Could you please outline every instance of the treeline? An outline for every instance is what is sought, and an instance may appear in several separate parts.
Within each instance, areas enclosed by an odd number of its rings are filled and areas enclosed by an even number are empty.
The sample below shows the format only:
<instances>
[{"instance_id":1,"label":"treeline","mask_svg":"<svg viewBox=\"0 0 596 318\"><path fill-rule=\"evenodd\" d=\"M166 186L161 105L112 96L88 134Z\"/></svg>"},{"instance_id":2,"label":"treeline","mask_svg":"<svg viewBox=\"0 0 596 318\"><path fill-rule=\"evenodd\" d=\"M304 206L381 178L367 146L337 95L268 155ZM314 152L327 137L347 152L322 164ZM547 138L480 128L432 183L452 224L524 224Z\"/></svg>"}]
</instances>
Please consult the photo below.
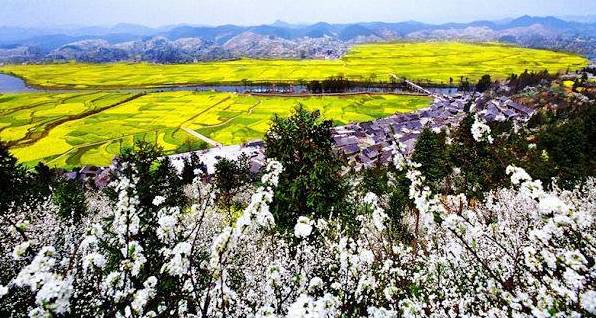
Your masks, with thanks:
<instances>
[{"instance_id":1,"label":"treeline","mask_svg":"<svg viewBox=\"0 0 596 318\"><path fill-rule=\"evenodd\" d=\"M330 93L343 93L348 91L357 85L353 82L340 76L336 77L332 77L322 81L315 80L308 82L306 86L308 91L313 94Z\"/></svg>"},{"instance_id":2,"label":"treeline","mask_svg":"<svg viewBox=\"0 0 596 318\"><path fill-rule=\"evenodd\" d=\"M550 74L547 69L539 72L530 72L526 69L524 72L518 75L513 73L507 80L510 92L514 94L519 92L528 87L540 85L549 85L553 80L557 78L557 74Z\"/></svg>"}]
</instances>

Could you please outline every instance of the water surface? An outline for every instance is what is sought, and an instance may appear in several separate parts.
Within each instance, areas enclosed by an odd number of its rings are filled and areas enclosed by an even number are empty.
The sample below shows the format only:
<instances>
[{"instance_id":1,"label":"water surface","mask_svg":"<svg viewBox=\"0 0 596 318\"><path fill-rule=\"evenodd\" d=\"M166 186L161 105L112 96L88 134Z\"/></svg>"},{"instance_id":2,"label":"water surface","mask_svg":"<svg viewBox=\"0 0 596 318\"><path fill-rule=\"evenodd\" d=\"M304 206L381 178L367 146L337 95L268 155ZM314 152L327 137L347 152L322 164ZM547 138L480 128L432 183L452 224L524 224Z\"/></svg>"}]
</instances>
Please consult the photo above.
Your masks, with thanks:
<instances>
[{"instance_id":1,"label":"water surface","mask_svg":"<svg viewBox=\"0 0 596 318\"><path fill-rule=\"evenodd\" d=\"M25 82L20 78L0 73L0 93L26 92L37 91L39 90L27 86Z\"/></svg>"},{"instance_id":2,"label":"water surface","mask_svg":"<svg viewBox=\"0 0 596 318\"><path fill-rule=\"evenodd\" d=\"M198 85L192 86L175 86L159 88L147 88L113 89L119 91L142 92L179 91L209 91L226 92L249 93L275 93L282 94L284 93L293 94L303 93L307 92L307 87L303 85L277 86L265 85L260 86L256 85L251 86L235 85L222 85L218 86ZM0 73L0 93L31 92L39 91L60 92L72 92L81 91L76 89L42 90L27 86L24 80L14 76ZM384 92L393 93L399 93L404 91L400 89L389 89L385 87L353 87L347 92L363 92L380 93ZM457 88L429 88L429 90L435 93L449 95L453 95L458 92Z\"/></svg>"}]
</instances>

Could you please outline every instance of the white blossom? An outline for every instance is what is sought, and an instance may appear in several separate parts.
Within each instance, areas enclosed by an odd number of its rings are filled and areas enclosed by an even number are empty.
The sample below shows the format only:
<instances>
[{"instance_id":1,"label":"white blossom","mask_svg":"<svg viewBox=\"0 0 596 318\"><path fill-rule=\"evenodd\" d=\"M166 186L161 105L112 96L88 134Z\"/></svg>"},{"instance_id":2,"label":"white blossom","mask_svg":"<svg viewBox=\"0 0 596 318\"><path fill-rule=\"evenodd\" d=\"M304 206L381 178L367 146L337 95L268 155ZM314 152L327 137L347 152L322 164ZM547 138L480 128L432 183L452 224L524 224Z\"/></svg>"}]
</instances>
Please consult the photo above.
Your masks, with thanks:
<instances>
[{"instance_id":1,"label":"white blossom","mask_svg":"<svg viewBox=\"0 0 596 318\"><path fill-rule=\"evenodd\" d=\"M312 221L308 218L304 216L300 216L294 228L294 233L297 238L305 238L311 235L313 221Z\"/></svg>"},{"instance_id":2,"label":"white blossom","mask_svg":"<svg viewBox=\"0 0 596 318\"><path fill-rule=\"evenodd\" d=\"M0 299L8 293L9 289L7 286L4 286L0 285Z\"/></svg>"},{"instance_id":3,"label":"white blossom","mask_svg":"<svg viewBox=\"0 0 596 318\"><path fill-rule=\"evenodd\" d=\"M491 144L493 143L493 139L491 135L490 134L491 130L489 126L484 123L478 116L475 116L475 120L471 128L471 132L474 139L478 142L485 141Z\"/></svg>"},{"instance_id":4,"label":"white blossom","mask_svg":"<svg viewBox=\"0 0 596 318\"><path fill-rule=\"evenodd\" d=\"M152 202L153 205L155 206L159 206L164 202L165 202L166 199L162 196L155 196Z\"/></svg>"},{"instance_id":5,"label":"white blossom","mask_svg":"<svg viewBox=\"0 0 596 318\"><path fill-rule=\"evenodd\" d=\"M581 305L583 309L594 315L596 315L596 290L590 290L586 292L581 296Z\"/></svg>"},{"instance_id":6,"label":"white blossom","mask_svg":"<svg viewBox=\"0 0 596 318\"><path fill-rule=\"evenodd\" d=\"M32 242L29 240L27 241L25 241L15 247L12 254L14 259L20 259L24 256L31 245Z\"/></svg>"}]
</instances>

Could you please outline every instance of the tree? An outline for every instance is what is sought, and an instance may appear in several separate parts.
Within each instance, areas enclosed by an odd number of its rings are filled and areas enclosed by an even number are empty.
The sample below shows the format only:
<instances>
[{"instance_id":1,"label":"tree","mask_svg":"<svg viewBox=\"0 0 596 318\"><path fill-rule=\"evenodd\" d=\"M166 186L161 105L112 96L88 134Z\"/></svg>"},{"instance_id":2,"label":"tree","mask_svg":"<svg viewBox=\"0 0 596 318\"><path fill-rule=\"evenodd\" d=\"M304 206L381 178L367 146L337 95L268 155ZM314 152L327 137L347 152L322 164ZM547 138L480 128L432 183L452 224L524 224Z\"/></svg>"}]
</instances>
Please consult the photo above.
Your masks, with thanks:
<instances>
[{"instance_id":1,"label":"tree","mask_svg":"<svg viewBox=\"0 0 596 318\"><path fill-rule=\"evenodd\" d=\"M476 85L476 91L481 92L479 93L485 92L489 87L490 89L491 82L492 84L490 75L486 74L481 77Z\"/></svg>"},{"instance_id":2,"label":"tree","mask_svg":"<svg viewBox=\"0 0 596 318\"><path fill-rule=\"evenodd\" d=\"M390 221L391 235L404 244L412 244L413 237L407 223L407 216L415 207L413 200L409 198L409 190L411 182L406 176L407 170L398 171L393 165L387 166L378 165L361 171L361 180L359 183L359 190L363 193L367 193L371 192L380 197L387 198L382 206ZM356 217L350 219L355 225L359 225ZM359 227L353 226L351 230L360 231Z\"/></svg>"},{"instance_id":3,"label":"tree","mask_svg":"<svg viewBox=\"0 0 596 318\"><path fill-rule=\"evenodd\" d=\"M424 176L434 192L439 192L442 180L448 175L451 170L448 158L447 147L445 143L445 133L435 134L429 127L425 127L418 138L412 156L413 161L421 165L419 170Z\"/></svg>"},{"instance_id":4,"label":"tree","mask_svg":"<svg viewBox=\"0 0 596 318\"><path fill-rule=\"evenodd\" d=\"M49 178L52 173L47 166L41 165L37 165L35 172L30 172L22 165L18 161L9 151L7 144L0 141L0 214L4 213L9 210L11 206L22 206L26 203L35 203L49 194Z\"/></svg>"},{"instance_id":5,"label":"tree","mask_svg":"<svg viewBox=\"0 0 596 318\"><path fill-rule=\"evenodd\" d=\"M457 182L456 187L467 196L471 198L482 198L485 191L506 183L505 169L508 163L501 160L500 155L496 150L500 148L499 140L492 143L485 141L479 141L472 135L472 128L476 120L475 115L470 112L460 123L458 127L452 134L453 139L452 144L448 149L449 153L449 162L455 167L461 169L462 182Z\"/></svg>"},{"instance_id":6,"label":"tree","mask_svg":"<svg viewBox=\"0 0 596 318\"><path fill-rule=\"evenodd\" d=\"M8 146L4 143L0 141L0 213L5 213L13 203L15 205L21 205L27 199L28 195L27 187L28 181L27 171L23 166L18 163L16 158L9 152Z\"/></svg>"},{"instance_id":7,"label":"tree","mask_svg":"<svg viewBox=\"0 0 596 318\"><path fill-rule=\"evenodd\" d=\"M281 162L284 168L284 172L280 178L271 208L277 224L286 229L295 226L298 216L313 215L317 217L326 217L334 211L340 211L339 207L345 197L347 188L346 183L341 173L342 167L342 162L334 151L330 128L332 127L332 121L321 121L319 111L311 112L304 109L302 105L298 105L291 117L285 118L274 116L270 130L265 135L266 151L267 157Z\"/></svg>"},{"instance_id":8,"label":"tree","mask_svg":"<svg viewBox=\"0 0 596 318\"><path fill-rule=\"evenodd\" d=\"M125 149L118 163L118 168L113 175L115 187L131 184L135 186L123 189L113 188L107 189L109 195L112 200L113 210L119 210L120 196L123 192L135 200L127 200L128 204L133 205L138 222L134 237L130 238L143 247L146 260L137 279L130 279L135 288L142 288L144 281L154 273L160 272L166 261L162 256L162 250L165 246L158 232L163 215L163 211L186 211L189 207L189 198L183 193L183 183L175 168L168 157L164 157L161 149L153 144L141 140L136 142L133 148ZM176 292L172 288L177 278L165 276L161 285L156 287L160 296L166 299ZM122 257L122 252L115 250L111 256L115 259Z\"/></svg>"},{"instance_id":9,"label":"tree","mask_svg":"<svg viewBox=\"0 0 596 318\"><path fill-rule=\"evenodd\" d=\"M206 165L201 162L199 157L195 152L191 152L189 157L184 159L184 163L183 168L181 173L181 177L183 184L191 184L195 178L197 170L203 173L206 173Z\"/></svg>"},{"instance_id":10,"label":"tree","mask_svg":"<svg viewBox=\"0 0 596 318\"><path fill-rule=\"evenodd\" d=\"M539 135L538 149L542 150L554 167L551 171L553 177L557 177L560 185L566 188L572 188L577 182L582 180L588 176L596 174L596 161L594 160L596 153L594 145L594 141L596 137L596 128L594 128L594 121L596 118L596 109L592 106L586 110L578 113L569 120L564 122L555 121L552 125L547 126Z\"/></svg>"},{"instance_id":11,"label":"tree","mask_svg":"<svg viewBox=\"0 0 596 318\"><path fill-rule=\"evenodd\" d=\"M317 80L313 80L308 83L307 86L308 91L314 94L317 94L322 93L322 87L321 82Z\"/></svg>"},{"instance_id":12,"label":"tree","mask_svg":"<svg viewBox=\"0 0 596 318\"><path fill-rule=\"evenodd\" d=\"M87 212L87 204L84 187L83 183L77 180L69 180L63 179L57 181L54 186L54 192L53 190L52 200L58 207L58 213L62 220L74 224L78 224Z\"/></svg>"},{"instance_id":13,"label":"tree","mask_svg":"<svg viewBox=\"0 0 596 318\"><path fill-rule=\"evenodd\" d=\"M37 191L40 195L44 196L48 196L51 194L51 190L50 186L53 182L56 177L56 171L46 165L42 162L40 162L33 168L33 181L35 185L34 187L34 191Z\"/></svg>"},{"instance_id":14,"label":"tree","mask_svg":"<svg viewBox=\"0 0 596 318\"><path fill-rule=\"evenodd\" d=\"M236 195L242 192L249 184L251 180L251 174L247 155L242 155L236 160L232 160L225 158L220 159L215 166L215 172L213 176L214 185L217 191L217 195L216 200L219 206L226 209L231 213L231 209L234 204L233 200Z\"/></svg>"},{"instance_id":15,"label":"tree","mask_svg":"<svg viewBox=\"0 0 596 318\"><path fill-rule=\"evenodd\" d=\"M468 92L466 91L470 91L470 83L466 77L464 80L463 75L460 80L460 81L459 85L458 90Z\"/></svg>"}]
</instances>

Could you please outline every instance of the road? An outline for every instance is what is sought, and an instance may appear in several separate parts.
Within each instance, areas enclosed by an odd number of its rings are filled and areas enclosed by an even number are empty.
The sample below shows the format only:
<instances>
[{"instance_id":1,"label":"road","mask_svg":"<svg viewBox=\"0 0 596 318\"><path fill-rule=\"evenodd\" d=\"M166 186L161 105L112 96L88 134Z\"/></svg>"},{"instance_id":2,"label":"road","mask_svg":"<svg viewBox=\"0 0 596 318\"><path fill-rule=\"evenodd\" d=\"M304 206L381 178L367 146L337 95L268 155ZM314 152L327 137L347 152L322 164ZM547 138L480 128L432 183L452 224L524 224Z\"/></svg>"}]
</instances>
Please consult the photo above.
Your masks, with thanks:
<instances>
[{"instance_id":1,"label":"road","mask_svg":"<svg viewBox=\"0 0 596 318\"><path fill-rule=\"evenodd\" d=\"M189 128L185 127L180 127L189 134L204 141L212 146L217 147L223 147L223 145L201 134L200 134L193 130Z\"/></svg>"}]
</instances>

